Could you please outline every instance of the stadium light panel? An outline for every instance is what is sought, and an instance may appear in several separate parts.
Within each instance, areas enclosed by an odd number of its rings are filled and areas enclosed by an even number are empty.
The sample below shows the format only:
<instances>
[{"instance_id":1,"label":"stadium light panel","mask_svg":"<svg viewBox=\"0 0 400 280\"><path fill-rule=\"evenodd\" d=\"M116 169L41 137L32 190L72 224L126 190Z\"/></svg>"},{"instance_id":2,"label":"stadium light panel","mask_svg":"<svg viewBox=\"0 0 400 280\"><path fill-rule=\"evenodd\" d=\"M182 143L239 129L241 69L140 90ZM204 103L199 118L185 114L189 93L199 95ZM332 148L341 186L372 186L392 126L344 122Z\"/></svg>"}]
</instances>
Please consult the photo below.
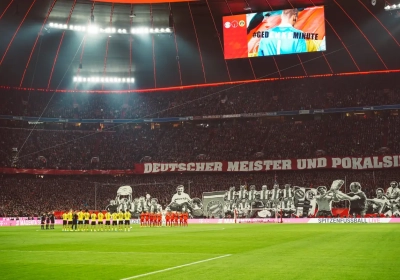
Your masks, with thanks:
<instances>
[{"instance_id":1,"label":"stadium light panel","mask_svg":"<svg viewBox=\"0 0 400 280\"><path fill-rule=\"evenodd\" d=\"M99 28L97 26L93 25L89 25L87 31L89 31L87 32L91 34L95 34L99 33Z\"/></svg>"},{"instance_id":2,"label":"stadium light panel","mask_svg":"<svg viewBox=\"0 0 400 280\"><path fill-rule=\"evenodd\" d=\"M118 28L110 27L102 28L96 25L91 24L87 25L70 25L50 22L48 26L50 28L60 29L67 30L82 32L86 32L90 34L106 33L108 35L117 33L120 34L128 34L127 29L123 28ZM130 34L143 34L156 33L160 34L165 33L172 33L171 28L165 28L161 27L157 28L142 27L130 28Z\"/></svg>"},{"instance_id":3,"label":"stadium light panel","mask_svg":"<svg viewBox=\"0 0 400 280\"><path fill-rule=\"evenodd\" d=\"M386 11L390 11L400 9L400 3L396 4L390 5L386 5L384 8Z\"/></svg>"},{"instance_id":4,"label":"stadium light panel","mask_svg":"<svg viewBox=\"0 0 400 280\"><path fill-rule=\"evenodd\" d=\"M129 78L109 77L101 77L103 78L97 77L88 77L77 76L73 77L73 82L78 83L112 83L116 84L127 83L134 83L135 79L133 78Z\"/></svg>"}]
</instances>

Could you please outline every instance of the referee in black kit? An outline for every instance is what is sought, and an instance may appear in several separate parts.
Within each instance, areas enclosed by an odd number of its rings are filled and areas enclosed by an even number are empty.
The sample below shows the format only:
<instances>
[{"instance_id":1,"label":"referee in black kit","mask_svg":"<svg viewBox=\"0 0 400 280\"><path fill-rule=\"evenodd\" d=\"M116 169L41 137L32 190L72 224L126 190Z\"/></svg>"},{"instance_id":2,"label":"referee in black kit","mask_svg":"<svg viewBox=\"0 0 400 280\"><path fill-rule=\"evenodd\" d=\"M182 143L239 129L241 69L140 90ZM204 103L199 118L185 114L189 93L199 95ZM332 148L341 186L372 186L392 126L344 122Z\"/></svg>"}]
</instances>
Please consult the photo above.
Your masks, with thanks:
<instances>
[{"instance_id":1,"label":"referee in black kit","mask_svg":"<svg viewBox=\"0 0 400 280\"><path fill-rule=\"evenodd\" d=\"M50 213L47 213L46 216L46 230L50 229L49 228L50 220Z\"/></svg>"},{"instance_id":2,"label":"referee in black kit","mask_svg":"<svg viewBox=\"0 0 400 280\"><path fill-rule=\"evenodd\" d=\"M44 225L45 227L46 217L45 213L42 213L41 218L40 216L41 224L41 229L44 230L45 229Z\"/></svg>"},{"instance_id":3,"label":"referee in black kit","mask_svg":"<svg viewBox=\"0 0 400 280\"><path fill-rule=\"evenodd\" d=\"M55 219L54 211L49 214L50 220L50 229L54 229Z\"/></svg>"},{"instance_id":4,"label":"referee in black kit","mask_svg":"<svg viewBox=\"0 0 400 280\"><path fill-rule=\"evenodd\" d=\"M73 217L72 230L75 230L73 231L77 230L78 219L78 215L76 211L73 212Z\"/></svg>"}]
</instances>

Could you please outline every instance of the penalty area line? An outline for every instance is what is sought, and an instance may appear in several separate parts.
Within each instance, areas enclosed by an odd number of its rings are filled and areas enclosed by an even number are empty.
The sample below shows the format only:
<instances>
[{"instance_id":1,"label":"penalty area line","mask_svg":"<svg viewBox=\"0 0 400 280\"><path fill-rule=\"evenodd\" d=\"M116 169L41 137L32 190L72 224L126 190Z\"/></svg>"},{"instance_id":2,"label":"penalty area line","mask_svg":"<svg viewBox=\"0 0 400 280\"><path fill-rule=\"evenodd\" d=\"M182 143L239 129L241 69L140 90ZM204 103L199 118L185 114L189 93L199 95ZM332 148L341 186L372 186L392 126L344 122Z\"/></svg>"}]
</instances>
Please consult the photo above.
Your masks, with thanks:
<instances>
[{"instance_id":1,"label":"penalty area line","mask_svg":"<svg viewBox=\"0 0 400 280\"><path fill-rule=\"evenodd\" d=\"M164 272L173 270L181 268L198 264L210 261L227 257L231 256L231 254L226 254L228 255L224 255L217 257L207 259L186 264L168 268L160 270L142 274L130 277L119 279L122 280L127 280L134 279L151 275Z\"/></svg>"}]
</instances>

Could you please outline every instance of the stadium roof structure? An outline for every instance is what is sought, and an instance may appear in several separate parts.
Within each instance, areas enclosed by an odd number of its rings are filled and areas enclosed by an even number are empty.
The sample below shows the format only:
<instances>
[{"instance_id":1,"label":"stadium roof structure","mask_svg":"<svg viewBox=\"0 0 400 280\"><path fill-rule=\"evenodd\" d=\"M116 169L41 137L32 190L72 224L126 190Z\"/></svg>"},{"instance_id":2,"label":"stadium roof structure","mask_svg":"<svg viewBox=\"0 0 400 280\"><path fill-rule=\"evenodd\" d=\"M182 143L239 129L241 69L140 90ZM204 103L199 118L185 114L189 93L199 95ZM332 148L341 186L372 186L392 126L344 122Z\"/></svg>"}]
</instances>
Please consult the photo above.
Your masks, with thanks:
<instances>
[{"instance_id":1,"label":"stadium roof structure","mask_svg":"<svg viewBox=\"0 0 400 280\"><path fill-rule=\"evenodd\" d=\"M112 91L155 89L251 80L338 74L342 73L396 70L400 68L399 50L400 32L398 20L384 10L385 1L379 0L374 7L369 0L207 0L186 2L154 3L127 4L100 2L85 0L1 0L0 8L0 86L4 88L23 89L36 89L46 91L82 91L95 90L107 92ZM284 56L224 60L222 16L235 14L275 10L296 7L306 7L315 5L325 5L327 51ZM113 77L126 83L75 83L72 78L77 77ZM78 28L87 28L88 24L101 29L91 33L79 32Z\"/></svg>"}]
</instances>

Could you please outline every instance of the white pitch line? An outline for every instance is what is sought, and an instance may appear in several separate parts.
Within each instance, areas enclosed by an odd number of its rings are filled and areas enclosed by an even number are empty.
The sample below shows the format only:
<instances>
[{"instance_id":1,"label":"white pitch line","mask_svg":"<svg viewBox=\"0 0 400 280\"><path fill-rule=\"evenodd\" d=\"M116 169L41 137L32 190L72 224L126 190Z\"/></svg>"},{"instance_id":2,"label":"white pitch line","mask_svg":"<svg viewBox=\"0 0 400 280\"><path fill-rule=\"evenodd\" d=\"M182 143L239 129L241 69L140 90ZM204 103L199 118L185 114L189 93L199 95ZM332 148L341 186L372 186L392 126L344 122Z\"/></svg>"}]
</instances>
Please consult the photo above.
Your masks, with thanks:
<instances>
[{"instance_id":1,"label":"white pitch line","mask_svg":"<svg viewBox=\"0 0 400 280\"><path fill-rule=\"evenodd\" d=\"M214 260L231 256L231 254L226 254L228 255L225 255L208 259L203 260L190 263L173 267L156 271L138 275L126 278L120 279L123 280L127 280L139 278L155 274L168 271L189 266L206 262Z\"/></svg>"},{"instance_id":2,"label":"white pitch line","mask_svg":"<svg viewBox=\"0 0 400 280\"><path fill-rule=\"evenodd\" d=\"M124 252L108 251L110 252L104 251L42 251L36 250L38 251L18 250L0 250L0 252L7 252L28 253L80 253L87 253L94 254L92 253L101 254L169 254L167 255L176 254L189 255L189 254L193 255L193 253L178 252L174 253L166 252L133 252L135 251ZM201 253L199 254L210 255L210 253ZM200 253L195 253L198 254Z\"/></svg>"}]
</instances>

